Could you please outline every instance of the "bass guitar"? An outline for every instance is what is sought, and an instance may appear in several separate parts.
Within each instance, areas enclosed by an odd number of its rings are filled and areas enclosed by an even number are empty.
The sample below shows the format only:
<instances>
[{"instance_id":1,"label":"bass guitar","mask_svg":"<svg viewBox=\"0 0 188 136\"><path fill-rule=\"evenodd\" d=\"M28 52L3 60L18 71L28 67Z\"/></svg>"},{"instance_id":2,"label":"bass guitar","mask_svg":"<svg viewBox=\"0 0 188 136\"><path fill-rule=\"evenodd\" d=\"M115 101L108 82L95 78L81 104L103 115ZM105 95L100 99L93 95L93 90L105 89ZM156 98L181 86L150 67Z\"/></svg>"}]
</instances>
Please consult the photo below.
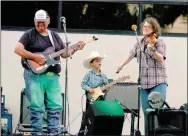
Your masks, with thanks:
<instances>
[{"instance_id":1,"label":"bass guitar","mask_svg":"<svg viewBox=\"0 0 188 136\"><path fill-rule=\"evenodd\" d=\"M43 52L37 52L34 54L40 54L44 56L45 58L45 63L41 65L34 61L35 60L30 59L26 59L26 62L32 71L33 72L36 74L41 74L45 72L50 66L53 66L57 64L60 64L60 60L55 60L54 58L59 56L67 51L66 48L63 49L56 52L54 52L54 47L50 47L48 48ZM90 43L94 41L98 40L98 37L97 39L94 35L92 39L88 39L84 41L85 44ZM78 48L79 44L74 44L76 45L71 46L71 48Z\"/></svg>"},{"instance_id":2,"label":"bass guitar","mask_svg":"<svg viewBox=\"0 0 188 136\"><path fill-rule=\"evenodd\" d=\"M128 74L127 76L123 76L119 78L116 80L115 80L112 82L102 87L98 87L93 89L95 91L93 93L89 93L88 91L88 95L87 98L90 99L88 100L92 102L93 101L99 100L97 99L101 96L104 96L106 94L102 91L104 91L107 85L108 86L110 87L114 85L119 82L125 81L126 79L130 79L130 77Z\"/></svg>"}]
</instances>

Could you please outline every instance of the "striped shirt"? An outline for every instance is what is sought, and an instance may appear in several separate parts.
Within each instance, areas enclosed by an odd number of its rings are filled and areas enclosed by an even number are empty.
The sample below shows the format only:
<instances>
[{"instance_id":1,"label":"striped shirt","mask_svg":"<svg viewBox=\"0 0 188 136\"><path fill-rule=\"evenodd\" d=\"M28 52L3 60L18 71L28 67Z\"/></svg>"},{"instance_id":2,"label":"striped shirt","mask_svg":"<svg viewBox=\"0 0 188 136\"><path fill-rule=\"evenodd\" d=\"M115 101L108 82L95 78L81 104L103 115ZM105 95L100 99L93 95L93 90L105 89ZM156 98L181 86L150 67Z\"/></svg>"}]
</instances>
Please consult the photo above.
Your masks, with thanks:
<instances>
[{"instance_id":1,"label":"striped shirt","mask_svg":"<svg viewBox=\"0 0 188 136\"><path fill-rule=\"evenodd\" d=\"M98 74L96 74L93 70L89 70L91 71L87 72L82 81L81 86L83 90L88 91L89 88L95 88L103 86L107 84L108 83L108 79L106 75L102 73Z\"/></svg>"},{"instance_id":2,"label":"striped shirt","mask_svg":"<svg viewBox=\"0 0 188 136\"><path fill-rule=\"evenodd\" d=\"M164 58L164 60L163 64L158 63L155 59L154 57L154 53L153 51L149 51L146 47L145 49L146 46L144 46L144 42L141 42L141 51L143 52L144 56L144 58L142 55L141 64L141 74L140 83L142 88L145 89L149 89L161 83L167 83L167 78L165 62L166 56L166 46L163 41L162 39L158 38L156 43L155 48L156 48L158 53L162 54ZM133 48L130 52L129 54L129 58L132 59L133 57L137 57L137 62L140 63L140 48L138 43L136 43ZM144 41L146 39L144 38L140 41Z\"/></svg>"}]
</instances>

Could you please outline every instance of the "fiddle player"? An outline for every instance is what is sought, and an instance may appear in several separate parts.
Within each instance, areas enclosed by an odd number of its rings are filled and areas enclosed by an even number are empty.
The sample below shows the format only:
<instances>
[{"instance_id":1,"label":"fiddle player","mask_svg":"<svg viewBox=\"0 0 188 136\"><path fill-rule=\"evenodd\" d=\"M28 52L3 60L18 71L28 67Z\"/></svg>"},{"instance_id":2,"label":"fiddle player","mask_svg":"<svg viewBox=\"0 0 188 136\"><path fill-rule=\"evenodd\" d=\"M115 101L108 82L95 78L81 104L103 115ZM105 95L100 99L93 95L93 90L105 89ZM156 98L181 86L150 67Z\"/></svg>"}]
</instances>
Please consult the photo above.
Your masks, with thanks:
<instances>
[{"instance_id":1,"label":"fiddle player","mask_svg":"<svg viewBox=\"0 0 188 136\"><path fill-rule=\"evenodd\" d=\"M144 113L145 123L145 132L147 132L146 115L146 110L149 106L148 101L148 95L152 92L159 92L163 94L164 98L165 101L166 99L167 78L165 62L166 58L166 46L162 39L158 37L161 35L161 31L160 26L156 19L152 17L150 17L145 19L141 25L141 33L142 33L144 37L140 40L141 46L141 53L142 51L144 56L141 57L141 62L140 61L140 57L142 54L140 56L140 47L137 41L137 43L136 43L132 49L129 54L120 64L117 69L117 72L120 72L123 68L126 65L134 58L132 57L136 57L138 61L138 63L141 63L141 68L140 84L141 86L140 93L142 108Z\"/></svg>"}]
</instances>

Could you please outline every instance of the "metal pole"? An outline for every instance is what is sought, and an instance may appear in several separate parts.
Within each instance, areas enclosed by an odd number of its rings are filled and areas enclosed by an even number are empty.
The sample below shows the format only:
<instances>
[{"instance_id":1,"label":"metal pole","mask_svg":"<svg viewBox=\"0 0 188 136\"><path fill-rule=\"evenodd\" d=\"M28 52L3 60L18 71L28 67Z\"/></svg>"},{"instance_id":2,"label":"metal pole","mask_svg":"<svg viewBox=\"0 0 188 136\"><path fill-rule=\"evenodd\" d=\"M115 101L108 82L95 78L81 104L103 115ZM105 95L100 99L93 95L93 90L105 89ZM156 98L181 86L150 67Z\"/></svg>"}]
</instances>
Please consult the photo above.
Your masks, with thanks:
<instances>
[{"instance_id":1,"label":"metal pole","mask_svg":"<svg viewBox=\"0 0 188 136\"><path fill-rule=\"evenodd\" d=\"M138 19L139 25L138 25L140 29L140 25L142 22L142 3L139 3L139 21ZM140 35L140 32L139 33Z\"/></svg>"},{"instance_id":2,"label":"metal pole","mask_svg":"<svg viewBox=\"0 0 188 136\"><path fill-rule=\"evenodd\" d=\"M57 20L58 24L57 22L58 28L59 33L61 30L61 21L58 20L62 17L62 1L59 1L58 6L58 16Z\"/></svg>"}]
</instances>

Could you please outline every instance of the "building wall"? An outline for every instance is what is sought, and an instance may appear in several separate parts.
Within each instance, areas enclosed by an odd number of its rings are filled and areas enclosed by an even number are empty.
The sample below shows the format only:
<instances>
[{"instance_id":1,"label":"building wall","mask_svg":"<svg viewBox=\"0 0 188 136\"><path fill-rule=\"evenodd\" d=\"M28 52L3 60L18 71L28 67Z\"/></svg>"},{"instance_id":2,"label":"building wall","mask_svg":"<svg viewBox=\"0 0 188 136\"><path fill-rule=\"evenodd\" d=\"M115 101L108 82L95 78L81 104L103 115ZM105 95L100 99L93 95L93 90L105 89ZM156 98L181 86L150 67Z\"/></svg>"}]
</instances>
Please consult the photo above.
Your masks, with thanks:
<instances>
[{"instance_id":1,"label":"building wall","mask_svg":"<svg viewBox=\"0 0 188 136\"><path fill-rule=\"evenodd\" d=\"M138 65L135 59L131 61L129 65L125 66L123 70L119 75L115 75L116 68L125 56L127 56L130 50L133 46L136 41L136 36L118 35L108 35L72 33L70 35L68 32L68 38L71 42L73 44L80 40L84 40L86 38L92 38L94 35L100 39L98 41L91 43L86 46L83 51L79 51L74 55L72 61L70 58L68 61L68 95L70 110L70 123L81 111L81 99L84 92L80 86L81 81L84 75L88 70L83 67L82 62L85 57L89 55L90 51L97 50L102 54L106 54L108 57L104 59L102 68L103 72L107 74L109 78L115 79L123 75L127 74L131 76L131 81L137 82L138 74ZM23 69L20 64L20 57L15 54L14 51L15 44L23 33L22 31L1 31L1 81L3 89L3 94L5 94L6 100L5 104L10 110L13 115L13 130L14 130L19 119L20 111L20 93L24 86L23 73ZM166 62L167 66L168 82L169 85L167 91L167 101L171 107L175 107L179 108L183 104L187 102L187 38L183 37L162 37L166 44L167 48L166 55L167 53L167 58ZM81 116L80 114L75 121L70 125L71 129L70 133L74 134L78 132L80 126ZM62 87L62 93L65 89L65 60L62 60L62 70L60 80ZM129 120L126 118L123 130L123 134L130 134L130 116L128 114ZM143 120L143 115L141 111L140 128L142 135L144 131ZM62 38L64 39L64 33L59 33ZM135 123L138 121L136 119Z\"/></svg>"}]
</instances>

